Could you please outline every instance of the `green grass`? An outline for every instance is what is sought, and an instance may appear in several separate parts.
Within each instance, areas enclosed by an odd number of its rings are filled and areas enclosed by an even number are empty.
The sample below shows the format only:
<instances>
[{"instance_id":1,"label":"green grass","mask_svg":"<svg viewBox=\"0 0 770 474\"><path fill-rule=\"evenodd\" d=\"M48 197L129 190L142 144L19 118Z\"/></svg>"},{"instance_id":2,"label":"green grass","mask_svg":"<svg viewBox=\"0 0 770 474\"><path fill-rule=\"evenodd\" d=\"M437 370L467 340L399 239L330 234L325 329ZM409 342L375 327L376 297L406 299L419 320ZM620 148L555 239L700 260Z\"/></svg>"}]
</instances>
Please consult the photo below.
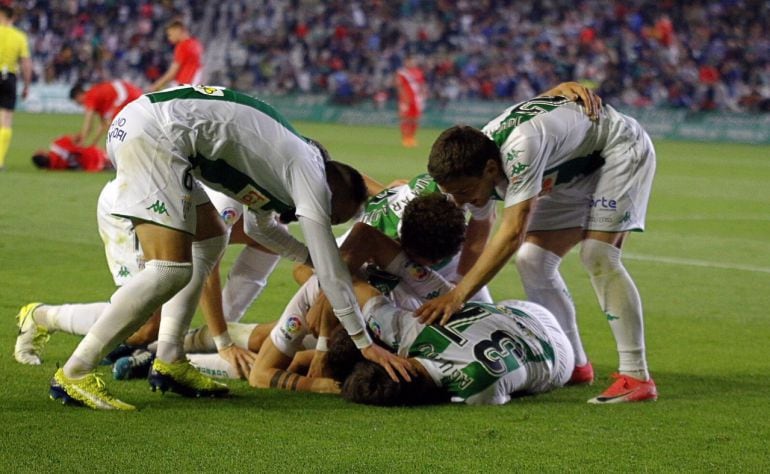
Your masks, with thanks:
<instances>
[{"instance_id":1,"label":"green grass","mask_svg":"<svg viewBox=\"0 0 770 474\"><path fill-rule=\"evenodd\" d=\"M37 172L28 160L35 148L45 148L52 137L78 128L80 117L17 114L7 171L0 175L0 310L5 322L0 325L0 403L0 472L226 472L399 472L648 471L767 472L770 405L770 325L767 318L770 296L770 147L717 144L658 142L658 170L645 234L635 234L628 242L626 264L638 284L645 306L649 362L661 394L658 403L593 407L584 402L603 388L617 363L613 340L575 253L565 259L563 270L577 304L582 334L599 379L596 386L564 389L540 396L518 399L503 407L448 406L413 409L381 409L351 405L334 397L251 389L245 382L230 382L234 397L224 400L191 400L151 393L145 381L114 382L102 368L112 392L141 409L135 413L105 413L62 406L47 399L47 384L58 363L63 363L80 339L55 333L46 350L42 367L22 366L13 361L12 350L16 334L13 316L21 305L31 301L56 303L106 300L113 291L95 224L95 200L108 174ZM426 153L438 130L422 130L418 149L402 150L396 129L299 123L299 130L324 142L337 159L352 163L383 182L424 171ZM295 288L283 262L260 300L247 312L247 322L276 319ZM524 296L512 264L490 285L497 299ZM238 249L227 251L225 270Z\"/></svg>"}]
</instances>

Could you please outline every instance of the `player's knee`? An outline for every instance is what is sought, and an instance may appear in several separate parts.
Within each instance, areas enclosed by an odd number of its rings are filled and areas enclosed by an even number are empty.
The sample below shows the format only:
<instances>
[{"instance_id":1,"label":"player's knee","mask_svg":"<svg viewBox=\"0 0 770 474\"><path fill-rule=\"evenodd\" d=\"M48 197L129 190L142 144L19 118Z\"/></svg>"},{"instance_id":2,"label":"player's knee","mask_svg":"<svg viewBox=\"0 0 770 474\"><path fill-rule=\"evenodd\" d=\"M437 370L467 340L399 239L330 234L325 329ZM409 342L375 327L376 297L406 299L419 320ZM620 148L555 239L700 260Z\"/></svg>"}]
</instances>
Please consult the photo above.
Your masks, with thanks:
<instances>
[{"instance_id":1,"label":"player's knee","mask_svg":"<svg viewBox=\"0 0 770 474\"><path fill-rule=\"evenodd\" d=\"M583 265L591 275L599 275L608 273L623 267L620 260L621 250L610 244L594 239L588 239L583 241L580 251L580 258Z\"/></svg>"},{"instance_id":2,"label":"player's knee","mask_svg":"<svg viewBox=\"0 0 770 474\"><path fill-rule=\"evenodd\" d=\"M532 282L546 280L557 272L561 259L555 254L530 242L525 242L519 249L516 255L516 264L519 274L523 280Z\"/></svg>"},{"instance_id":3,"label":"player's knee","mask_svg":"<svg viewBox=\"0 0 770 474\"><path fill-rule=\"evenodd\" d=\"M162 297L169 298L178 292L188 284L192 276L192 264L188 262L178 262L159 260L150 260L145 265L144 272L151 272L154 276L154 290Z\"/></svg>"}]
</instances>

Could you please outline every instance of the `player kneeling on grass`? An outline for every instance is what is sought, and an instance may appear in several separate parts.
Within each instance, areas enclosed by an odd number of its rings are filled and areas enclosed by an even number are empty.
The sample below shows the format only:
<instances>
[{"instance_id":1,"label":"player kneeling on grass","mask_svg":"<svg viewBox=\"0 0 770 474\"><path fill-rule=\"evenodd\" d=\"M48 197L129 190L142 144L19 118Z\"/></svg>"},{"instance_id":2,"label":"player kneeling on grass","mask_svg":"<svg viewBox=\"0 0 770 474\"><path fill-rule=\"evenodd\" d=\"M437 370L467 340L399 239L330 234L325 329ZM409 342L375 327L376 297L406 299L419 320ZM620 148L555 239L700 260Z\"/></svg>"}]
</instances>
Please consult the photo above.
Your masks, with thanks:
<instances>
[{"instance_id":1,"label":"player kneeling on grass","mask_svg":"<svg viewBox=\"0 0 770 474\"><path fill-rule=\"evenodd\" d=\"M532 302L510 300L502 301L497 304L469 303L460 311L456 312L445 326L437 324L425 325L415 318L413 312L398 308L372 288L363 309L369 329L381 343L409 360L414 371L410 381L395 382L384 372L356 355L350 339L341 333L334 333L326 362L332 375L342 383L342 397L357 403L387 406L402 406L432 404L452 401L470 404L504 404L511 400L512 395L533 395L564 386L568 381L574 368L573 350L568 339L553 315L543 307Z\"/></svg>"}]
</instances>

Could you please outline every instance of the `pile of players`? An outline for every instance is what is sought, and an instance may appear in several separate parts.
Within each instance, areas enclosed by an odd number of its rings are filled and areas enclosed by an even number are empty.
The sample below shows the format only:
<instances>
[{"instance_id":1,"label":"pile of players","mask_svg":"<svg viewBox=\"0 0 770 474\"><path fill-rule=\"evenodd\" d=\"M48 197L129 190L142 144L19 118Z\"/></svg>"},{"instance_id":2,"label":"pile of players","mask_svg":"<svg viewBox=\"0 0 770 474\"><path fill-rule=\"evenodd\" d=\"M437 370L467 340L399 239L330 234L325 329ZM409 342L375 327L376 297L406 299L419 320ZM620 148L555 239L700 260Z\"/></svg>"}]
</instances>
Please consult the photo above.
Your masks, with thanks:
<instances>
[{"instance_id":1,"label":"pile of players","mask_svg":"<svg viewBox=\"0 0 770 474\"><path fill-rule=\"evenodd\" d=\"M39 364L41 350L51 332L59 330L86 335L49 384L51 398L96 409L134 410L108 391L95 369L105 356L123 342L150 348L152 355L135 350L114 364L116 378L125 378L144 365L151 388L193 397L226 395L228 388L216 376L246 377L253 387L337 393L352 401L383 405L410 405L449 401L496 404L508 402L513 394L535 394L571 384L591 384L595 375L580 341L573 302L558 269L563 256L576 245L616 340L620 363L615 382L588 402L602 404L657 399L657 390L647 370L641 302L635 286L621 261L621 248L630 231L643 230L656 155L648 136L635 120L618 112L578 84L566 83L504 111L480 130L459 125L442 132L431 148L426 174L387 187L332 159L321 144L302 135L273 108L257 99L222 87L184 86L146 94L126 106L111 123L106 150L118 173L99 198L100 229L118 288L108 303L56 306L33 303L20 309L15 357L20 363ZM270 325L234 324L260 292L280 257L296 262L294 277L301 285L279 319ZM513 255L529 301L492 300L486 286ZM227 243L249 243L237 258L222 291L217 266ZM331 226L358 219L338 246ZM187 331L199 302L208 327ZM304 243L288 232L286 223L298 221Z\"/></svg>"}]
</instances>

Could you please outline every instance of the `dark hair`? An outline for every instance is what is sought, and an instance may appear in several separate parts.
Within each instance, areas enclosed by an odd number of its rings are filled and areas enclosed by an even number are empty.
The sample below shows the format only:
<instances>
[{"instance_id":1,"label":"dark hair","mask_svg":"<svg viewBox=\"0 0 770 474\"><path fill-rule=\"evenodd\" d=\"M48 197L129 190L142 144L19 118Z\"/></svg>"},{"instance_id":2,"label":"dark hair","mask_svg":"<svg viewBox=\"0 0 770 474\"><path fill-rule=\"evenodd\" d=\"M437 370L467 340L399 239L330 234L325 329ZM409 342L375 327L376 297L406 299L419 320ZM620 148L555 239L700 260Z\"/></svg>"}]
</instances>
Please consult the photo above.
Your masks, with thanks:
<instances>
[{"instance_id":1,"label":"dark hair","mask_svg":"<svg viewBox=\"0 0 770 474\"><path fill-rule=\"evenodd\" d=\"M345 380L352 371L356 363L365 360L360 351L342 326L337 326L330 335L326 360L326 365L331 378L341 383Z\"/></svg>"},{"instance_id":2,"label":"dark hair","mask_svg":"<svg viewBox=\"0 0 770 474\"><path fill-rule=\"evenodd\" d=\"M310 144L316 147L319 151L321 155L324 162L327 162L331 160L330 155L326 147L316 140L312 138L308 137L304 137L305 141Z\"/></svg>"},{"instance_id":3,"label":"dark hair","mask_svg":"<svg viewBox=\"0 0 770 474\"><path fill-rule=\"evenodd\" d=\"M433 380L424 375L412 375L412 382L407 382L403 380L399 382L393 381L383 367L373 362L366 360L357 363L352 372L346 379L342 387L342 397L351 402L371 405L388 406L410 406L436 404L448 402L450 398L449 393L435 384Z\"/></svg>"},{"instance_id":4,"label":"dark hair","mask_svg":"<svg viewBox=\"0 0 770 474\"><path fill-rule=\"evenodd\" d=\"M367 189L362 175L354 168L346 164L331 160L324 162L327 183L332 193L332 207L336 201L342 202L347 201L355 204L356 209L361 207L367 198ZM349 216L346 220L350 219L353 216Z\"/></svg>"},{"instance_id":5,"label":"dark hair","mask_svg":"<svg viewBox=\"0 0 770 474\"><path fill-rule=\"evenodd\" d=\"M501 164L501 152L496 143L479 130L469 126L453 126L441 133L432 146L429 158L428 171L435 181L441 184L454 179L466 177L477 177L481 176L488 160L496 160Z\"/></svg>"},{"instance_id":6,"label":"dark hair","mask_svg":"<svg viewBox=\"0 0 770 474\"><path fill-rule=\"evenodd\" d=\"M408 255L422 258L435 262L456 255L465 239L466 222L463 211L441 193L434 193L424 196L420 196L410 201L405 208L402 218L400 237L401 247Z\"/></svg>"},{"instance_id":7,"label":"dark hair","mask_svg":"<svg viewBox=\"0 0 770 474\"><path fill-rule=\"evenodd\" d=\"M6 18L10 19L14 17L14 9L8 5L4 4L0 4L0 13L2 13Z\"/></svg>"},{"instance_id":8,"label":"dark hair","mask_svg":"<svg viewBox=\"0 0 770 474\"><path fill-rule=\"evenodd\" d=\"M85 90L85 83L81 81L79 81L70 89L69 96L71 100L75 100L76 96L84 92Z\"/></svg>"},{"instance_id":9,"label":"dark hair","mask_svg":"<svg viewBox=\"0 0 770 474\"><path fill-rule=\"evenodd\" d=\"M40 169L45 169L50 167L50 160L47 154L39 151L35 153L32 157L32 161L35 166Z\"/></svg>"}]
</instances>

